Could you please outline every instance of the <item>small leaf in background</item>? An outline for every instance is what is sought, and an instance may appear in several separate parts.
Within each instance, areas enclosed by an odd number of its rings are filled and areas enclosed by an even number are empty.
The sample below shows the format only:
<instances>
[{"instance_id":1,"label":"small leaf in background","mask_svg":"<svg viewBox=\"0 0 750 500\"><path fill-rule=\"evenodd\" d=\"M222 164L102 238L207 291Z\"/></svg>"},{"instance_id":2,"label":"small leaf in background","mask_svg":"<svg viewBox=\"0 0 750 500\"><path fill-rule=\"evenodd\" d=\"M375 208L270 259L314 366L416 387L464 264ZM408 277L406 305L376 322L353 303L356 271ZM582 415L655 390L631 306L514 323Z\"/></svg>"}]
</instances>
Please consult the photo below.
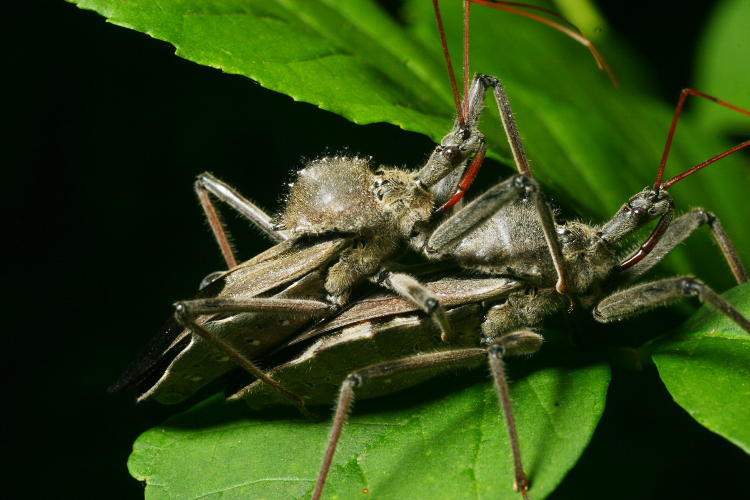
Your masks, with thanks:
<instances>
[{"instance_id":1,"label":"small leaf in background","mask_svg":"<svg viewBox=\"0 0 750 500\"><path fill-rule=\"evenodd\" d=\"M675 401L700 423L750 453L750 336L731 320L708 305L704 305L684 326L666 339L655 343L653 357L661 377ZM723 294L745 317L750 317L750 284L743 284Z\"/></svg>"},{"instance_id":2,"label":"small leaf in background","mask_svg":"<svg viewBox=\"0 0 750 500\"><path fill-rule=\"evenodd\" d=\"M445 377L415 390L360 403L343 432L326 487L324 498L367 498L365 490L376 499L407 498L420 499L479 497L517 497L512 489L513 471L508 441L492 384L484 382L467 386L466 378L458 382ZM146 499L219 497L224 498L310 498L330 429L330 421L309 422L300 417L282 418L249 412L243 405L229 405L215 398L167 421L164 425L147 431L136 442L128 465L133 476L147 482ZM586 447L603 412L610 375L608 366L578 361L555 367L545 355L532 360L519 359L510 364L511 377L515 379L511 389L525 465L532 484L530 495L541 500L556 487ZM513 377L512 372L527 374Z\"/></svg>"}]
</instances>

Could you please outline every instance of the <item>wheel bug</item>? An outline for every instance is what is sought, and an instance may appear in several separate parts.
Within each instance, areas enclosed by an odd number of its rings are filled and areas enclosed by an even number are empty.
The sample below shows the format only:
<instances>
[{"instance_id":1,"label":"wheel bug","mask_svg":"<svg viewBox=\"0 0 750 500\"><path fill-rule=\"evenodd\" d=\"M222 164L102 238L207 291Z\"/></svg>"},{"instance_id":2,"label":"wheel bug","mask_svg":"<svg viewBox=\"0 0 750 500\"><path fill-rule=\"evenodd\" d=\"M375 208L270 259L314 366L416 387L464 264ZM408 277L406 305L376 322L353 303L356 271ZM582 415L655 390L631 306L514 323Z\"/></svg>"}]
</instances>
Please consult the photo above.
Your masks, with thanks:
<instances>
[{"instance_id":1,"label":"wheel bug","mask_svg":"<svg viewBox=\"0 0 750 500\"><path fill-rule=\"evenodd\" d=\"M289 195L285 210L275 221L229 186L208 174L199 175L195 188L229 270L205 279L197 298L176 304L176 319L111 389L140 386L141 399L152 398L165 403L179 403L237 364L276 389L305 412L301 396L290 393L267 377L250 361L284 341L308 321L332 314L347 303L353 286L367 278L415 302L439 324L445 338L451 336L443 310L430 291L408 275L390 272L383 264L406 243L421 250L438 217L457 204L474 179L485 155L484 137L477 127L487 86L478 80L471 103L467 102L454 125L417 173L394 168L372 170L368 159L335 157L316 160L300 171ZM275 240L290 239L238 266L211 198L227 203ZM588 46L601 68L607 68L593 45L567 27L544 21ZM499 2L499 7L519 13ZM205 349L206 342L219 349ZM539 15L524 13L538 21Z\"/></svg>"}]
</instances>

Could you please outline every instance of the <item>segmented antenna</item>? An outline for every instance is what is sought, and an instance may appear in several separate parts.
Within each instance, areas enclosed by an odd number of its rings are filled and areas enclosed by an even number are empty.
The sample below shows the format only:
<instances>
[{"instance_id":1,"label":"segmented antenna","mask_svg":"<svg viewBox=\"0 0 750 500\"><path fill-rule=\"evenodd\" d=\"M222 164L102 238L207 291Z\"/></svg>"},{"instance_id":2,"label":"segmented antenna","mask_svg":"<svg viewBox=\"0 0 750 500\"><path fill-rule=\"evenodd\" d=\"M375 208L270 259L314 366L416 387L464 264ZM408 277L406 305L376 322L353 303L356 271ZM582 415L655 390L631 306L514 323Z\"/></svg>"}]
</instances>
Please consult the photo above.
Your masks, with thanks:
<instances>
[{"instance_id":1,"label":"segmented antenna","mask_svg":"<svg viewBox=\"0 0 750 500\"><path fill-rule=\"evenodd\" d=\"M528 18L557 30L586 47L594 58L599 69L604 70L615 88L620 86L613 72L592 42L580 32L578 28L568 20L559 14L549 9L524 3L495 0L468 0L473 3L500 10ZM557 22L533 13L521 9L533 10L553 16L563 22L567 27Z\"/></svg>"},{"instance_id":2,"label":"segmented antenna","mask_svg":"<svg viewBox=\"0 0 750 500\"><path fill-rule=\"evenodd\" d=\"M438 0L432 0L444 58L446 65L452 90L458 123L463 127L468 113L468 102L466 102L470 77L469 68L469 29L470 7L472 3L500 10L528 18L559 31L586 47L594 58L599 69L605 71L615 87L619 85L611 69L594 45L589 39L582 35L579 29L564 17L552 10L543 7L523 3L497 0L463 0L463 100L458 93L458 87L448 46ZM539 15L522 9L540 12L558 19L560 23Z\"/></svg>"},{"instance_id":3,"label":"segmented antenna","mask_svg":"<svg viewBox=\"0 0 750 500\"><path fill-rule=\"evenodd\" d=\"M741 113L750 116L750 112L706 94L687 88L682 90L675 111L668 135L664 151L658 169L654 189L659 191L667 188L680 180L709 165L725 157L750 145L750 139L687 170L667 181L662 183L663 174L678 120L688 95L693 95L704 98ZM671 211L663 216L644 244L633 254L614 269L618 272L628 269L644 259L655 247L665 233L673 217L673 212ZM733 260L729 255L736 254L727 240L722 245L722 239L715 235L735 276L740 283L747 281L747 277L743 267L737 260Z\"/></svg>"},{"instance_id":4,"label":"segmented antenna","mask_svg":"<svg viewBox=\"0 0 750 500\"><path fill-rule=\"evenodd\" d=\"M664 174L665 167L678 121L682 111L685 101L689 95L694 95L708 100L743 114L750 116L750 111L744 109L704 93L688 88L684 88L681 92L669 131L661 160L658 169L656 179L653 187L658 190L667 188L682 179L707 166L735 152L750 146L750 140L744 142L685 171L663 183L661 182Z\"/></svg>"},{"instance_id":5,"label":"segmented antenna","mask_svg":"<svg viewBox=\"0 0 750 500\"><path fill-rule=\"evenodd\" d=\"M470 62L469 53L469 39L470 17L470 12L471 0L464 0L463 19L463 85L464 107L464 116L468 116L468 99L470 74L469 67Z\"/></svg>"},{"instance_id":6,"label":"segmented antenna","mask_svg":"<svg viewBox=\"0 0 750 500\"><path fill-rule=\"evenodd\" d=\"M440 36L442 49L448 72L455 104L458 123L463 127L465 124L465 120L461 103L461 99L458 93L457 85L446 37L439 6L438 4L438 0L432 0L434 10Z\"/></svg>"}]
</instances>

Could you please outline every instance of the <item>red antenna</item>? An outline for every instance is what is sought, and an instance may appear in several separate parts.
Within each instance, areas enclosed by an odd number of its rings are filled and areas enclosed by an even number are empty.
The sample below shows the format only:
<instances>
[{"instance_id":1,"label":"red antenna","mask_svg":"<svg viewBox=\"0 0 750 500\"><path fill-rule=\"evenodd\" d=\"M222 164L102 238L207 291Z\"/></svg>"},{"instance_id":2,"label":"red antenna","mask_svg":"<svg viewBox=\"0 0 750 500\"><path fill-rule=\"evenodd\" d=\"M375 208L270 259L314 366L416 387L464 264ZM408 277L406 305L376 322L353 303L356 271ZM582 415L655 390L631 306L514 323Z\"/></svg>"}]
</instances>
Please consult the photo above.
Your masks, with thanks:
<instances>
[{"instance_id":1,"label":"red antenna","mask_svg":"<svg viewBox=\"0 0 750 500\"><path fill-rule=\"evenodd\" d=\"M670 151L673 138L679 118L688 95L693 95L704 98L713 102L746 115L750 116L750 111L744 109L693 89L687 88L682 90L677 104L671 125L668 134L663 154L658 169L656 179L654 184L654 188L659 190L667 188L682 179L707 166L735 152L750 146L750 140L748 140L685 171L663 183L661 183L663 176L668 155Z\"/></svg>"},{"instance_id":2,"label":"red antenna","mask_svg":"<svg viewBox=\"0 0 750 500\"><path fill-rule=\"evenodd\" d=\"M617 81L609 66L591 41L580 33L578 29L570 22L559 14L547 8L516 2L496 0L463 0L464 4L463 43L463 101L467 97L470 76L469 69L469 29L470 7L472 3L501 10L528 18L551 27L559 31L588 48L595 60L598 67L606 72L615 87L619 86ZM442 50L450 81L456 110L457 120L461 126L465 125L468 102L463 102L458 93L458 87L448 47L438 0L432 0L436 20L441 41ZM537 11L556 18L567 26L547 18L526 10Z\"/></svg>"},{"instance_id":3,"label":"red antenna","mask_svg":"<svg viewBox=\"0 0 750 500\"><path fill-rule=\"evenodd\" d=\"M469 80L470 76L469 67L469 43L470 11L471 0L464 0L463 19L463 85L464 107L464 116L468 116L468 99L467 99L469 88Z\"/></svg>"},{"instance_id":4,"label":"red antenna","mask_svg":"<svg viewBox=\"0 0 750 500\"><path fill-rule=\"evenodd\" d=\"M434 10L440 36L442 49L448 72L456 109L457 119L461 126L465 125L465 120L461 104L461 99L458 93L457 85L446 37L439 6L438 4L438 0L432 0Z\"/></svg>"},{"instance_id":5,"label":"red antenna","mask_svg":"<svg viewBox=\"0 0 750 500\"><path fill-rule=\"evenodd\" d=\"M552 10L538 6L531 5L523 3L497 0L467 0L477 4L511 13L528 18L557 30L581 44L589 50L596 62L597 66L607 74L614 87L619 87L619 84L611 69L592 42L582 34L578 28L565 18ZM520 9L534 10L554 17L563 22L566 26L557 22L539 15Z\"/></svg>"}]
</instances>

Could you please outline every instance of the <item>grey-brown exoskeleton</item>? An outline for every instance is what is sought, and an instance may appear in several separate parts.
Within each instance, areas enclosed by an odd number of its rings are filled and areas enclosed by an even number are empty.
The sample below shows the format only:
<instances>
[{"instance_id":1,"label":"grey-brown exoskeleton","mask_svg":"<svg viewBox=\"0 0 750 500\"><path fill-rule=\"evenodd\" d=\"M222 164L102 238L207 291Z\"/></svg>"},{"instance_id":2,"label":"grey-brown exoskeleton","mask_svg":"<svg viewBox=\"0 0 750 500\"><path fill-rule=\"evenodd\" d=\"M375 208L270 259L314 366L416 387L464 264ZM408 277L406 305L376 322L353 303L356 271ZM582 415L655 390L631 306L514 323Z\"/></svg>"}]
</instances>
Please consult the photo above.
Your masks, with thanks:
<instances>
[{"instance_id":1,"label":"grey-brown exoskeleton","mask_svg":"<svg viewBox=\"0 0 750 500\"><path fill-rule=\"evenodd\" d=\"M495 81L481 76L475 80L452 127L419 170L374 166L369 159L354 157L330 157L314 160L297 173L282 212L273 219L230 187L207 173L198 177L195 188L229 270L210 276L195 299L176 303L176 322L156 340L113 388L139 385L142 397L178 403L237 364L271 386L304 410L301 395L293 394L263 374L252 361L292 336L307 322L336 312L347 303L354 285L368 278L414 302L419 308L432 316L447 340L451 333L442 308L433 294L410 275L391 272L386 264L400 248L410 246L421 252L441 215L458 202L470 185L484 157L485 141L478 127L487 88ZM211 198L221 200L256 225L279 244L238 266ZM494 95L502 117L508 116L505 95L497 90ZM218 349L205 349L207 343ZM598 52L591 50L600 63Z\"/></svg>"},{"instance_id":2,"label":"grey-brown exoskeleton","mask_svg":"<svg viewBox=\"0 0 750 500\"><path fill-rule=\"evenodd\" d=\"M410 336L427 332L425 343L396 345L387 358L350 359L337 376L341 386L332 434L312 498L319 498L355 390L371 395L389 392L371 381L416 371L428 376L446 366L474 365L489 359L512 442L518 492L525 496L529 486L522 465L504 373L503 357L508 354L536 352L542 344L540 328L543 317L577 303L593 310L598 320L614 320L692 293L713 304L750 331L747 320L703 284L691 278L667 280L610 294L614 289L635 280L700 225L709 223L739 281L746 280L746 272L714 215L697 210L672 222L673 205L665 189L680 177L662 184L660 173L655 186L635 195L607 224L593 227L579 222L558 223L531 174L507 99L498 79L481 74L474 79L457 111L458 119L422 169L414 173L392 168L371 169L368 161L355 158L330 158L313 161L301 172L290 193L285 211L274 220L241 198L227 186L207 175L199 178L198 191L231 270L207 281L198 298L177 303L178 334L155 348L153 358L169 366L144 395L169 394L169 380L177 380L175 385L204 384L203 372L190 375L192 358L215 365L212 377L236 363L304 411L304 401L322 401L326 396L295 387L295 380L285 381L281 365L267 374L256 367L253 361L295 335L309 320L338 312L356 283L369 277L409 299L397 307L391 298L381 312L366 311L357 322L418 309L434 314L443 335L436 337L432 323L423 320ZM476 126L486 90L492 88L520 174L494 187L435 227L437 207L450 207L459 199L484 155L484 140ZM207 193L236 207L280 243L244 264L236 265ZM436 259L454 257L463 268L491 275L461 282L455 277L425 285L404 274L390 272L386 262L406 243ZM657 228L635 256L622 261L619 246L623 238L658 218ZM339 327L317 327L296 342L309 339L334 340ZM220 350L190 350L200 339L214 343ZM346 310L328 324L347 319ZM439 302L449 307L448 315L440 313Z\"/></svg>"},{"instance_id":3,"label":"grey-brown exoskeleton","mask_svg":"<svg viewBox=\"0 0 750 500\"><path fill-rule=\"evenodd\" d=\"M374 168L367 159L352 157L331 157L315 160L299 171L290 191L286 205L273 224L272 218L228 186L209 174L201 174L196 183L196 190L230 271L208 278L198 298L176 304L176 318L183 327L160 339L114 389L133 384L162 369L168 357L173 359L150 388L143 388L143 397L153 397L165 402L179 402L232 366L230 360L271 385L302 408L302 399L265 377L251 360L284 340L311 318L331 313L346 303L354 285L366 278L375 278L378 283L413 301L425 312L432 314L447 336L448 330L443 311L429 290L407 275L390 272L384 265L406 241L421 249L426 240L438 207L454 197L470 158L478 166L485 148L484 137L476 126L483 106L482 90L479 86L465 119L458 120L432 153L423 167L416 171L384 167ZM237 264L209 194L228 204L280 243L246 262ZM218 347L221 351L205 351L191 332ZM201 369L201 374L172 375L183 370L176 365Z\"/></svg>"}]
</instances>

